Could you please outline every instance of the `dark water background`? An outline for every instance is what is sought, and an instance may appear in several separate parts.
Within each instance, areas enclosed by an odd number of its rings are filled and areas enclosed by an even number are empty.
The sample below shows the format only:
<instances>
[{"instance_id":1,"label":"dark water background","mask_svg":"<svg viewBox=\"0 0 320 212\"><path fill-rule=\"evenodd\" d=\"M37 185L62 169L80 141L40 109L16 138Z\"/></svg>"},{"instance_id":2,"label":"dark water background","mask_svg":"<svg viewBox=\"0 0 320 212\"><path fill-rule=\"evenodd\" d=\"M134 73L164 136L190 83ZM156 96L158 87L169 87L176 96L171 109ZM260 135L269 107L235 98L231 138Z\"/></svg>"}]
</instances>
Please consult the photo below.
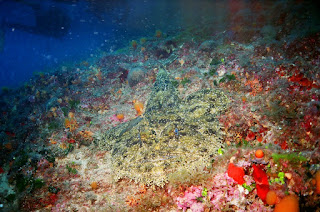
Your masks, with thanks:
<instances>
[{"instance_id":1,"label":"dark water background","mask_svg":"<svg viewBox=\"0 0 320 212\"><path fill-rule=\"evenodd\" d=\"M0 0L0 86L16 87L31 78L35 72L44 72L51 71L63 65L71 66L85 60L94 60L98 58L104 53L112 52L118 49L129 45L130 40L153 36L157 29L161 30L170 36L183 30L190 26L200 25L210 23L213 28L212 33L230 29L230 17L238 12L247 10L251 13L259 12L255 4L274 4L278 1L238 1L234 0L224 1L194 0L23 0ZM310 23L314 20L318 13L316 7L312 7L313 2L308 2L306 9L310 10ZM281 7L289 4L293 7L306 2L304 1L281 1ZM232 37L232 31L228 34Z\"/></svg>"}]
</instances>

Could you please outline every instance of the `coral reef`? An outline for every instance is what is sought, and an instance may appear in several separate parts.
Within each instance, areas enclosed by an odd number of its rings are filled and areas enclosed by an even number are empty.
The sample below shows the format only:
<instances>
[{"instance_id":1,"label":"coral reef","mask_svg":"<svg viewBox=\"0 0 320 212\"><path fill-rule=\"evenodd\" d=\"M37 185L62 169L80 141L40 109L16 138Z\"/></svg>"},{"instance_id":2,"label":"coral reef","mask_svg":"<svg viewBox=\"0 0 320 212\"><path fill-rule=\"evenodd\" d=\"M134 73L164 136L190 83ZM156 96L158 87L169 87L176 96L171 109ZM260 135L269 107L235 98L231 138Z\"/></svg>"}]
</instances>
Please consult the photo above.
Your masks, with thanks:
<instances>
[{"instance_id":1,"label":"coral reef","mask_svg":"<svg viewBox=\"0 0 320 212\"><path fill-rule=\"evenodd\" d=\"M263 211L286 210L290 204L301 211L319 211L320 199L320 85L319 66L320 44L319 33L306 33L307 26L302 28L303 22L292 21L288 15L289 6L280 13L278 8L285 3L262 5L254 4L252 9L259 9L256 16L245 11L228 13L232 22L228 30L217 28L215 23L204 21L174 34L170 30L158 37L152 35L138 41L137 37L131 37L124 41L125 48L103 52L78 63L63 66L52 72L40 70L29 83L18 89L4 88L0 94L0 181L3 188L0 192L1 211L207 211ZM301 33L295 35L291 31L295 25ZM264 19L268 13L273 14L271 19ZM127 43L133 39L137 42L132 46ZM269 5L275 7L273 13L268 10ZM302 9L296 15L306 14Z\"/></svg>"},{"instance_id":2,"label":"coral reef","mask_svg":"<svg viewBox=\"0 0 320 212\"><path fill-rule=\"evenodd\" d=\"M125 177L150 185L163 186L168 181L167 175L183 168L189 172L202 171L206 166L209 167L213 156L218 155L218 149L223 147L221 142L223 134L219 122L216 117L221 113L226 110L229 100L227 96L219 89L214 90L206 89L200 90L191 94L184 99L180 99L177 91L170 81L169 74L164 69L160 69L153 89L147 104L145 112L143 117L138 117L130 121L121 124L107 131L96 142L102 150L111 150L113 171L115 180Z\"/></svg>"}]
</instances>

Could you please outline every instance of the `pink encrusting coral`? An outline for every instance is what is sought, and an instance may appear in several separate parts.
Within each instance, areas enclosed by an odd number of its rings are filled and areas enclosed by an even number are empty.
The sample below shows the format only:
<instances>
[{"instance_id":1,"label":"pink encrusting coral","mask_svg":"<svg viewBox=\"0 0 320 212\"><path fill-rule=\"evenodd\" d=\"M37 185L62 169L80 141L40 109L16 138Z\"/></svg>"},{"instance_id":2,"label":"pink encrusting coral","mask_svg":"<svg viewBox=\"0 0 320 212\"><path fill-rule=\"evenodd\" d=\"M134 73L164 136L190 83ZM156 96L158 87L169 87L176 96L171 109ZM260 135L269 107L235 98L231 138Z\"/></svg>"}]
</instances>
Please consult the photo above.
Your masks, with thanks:
<instances>
[{"instance_id":1,"label":"pink encrusting coral","mask_svg":"<svg viewBox=\"0 0 320 212\"><path fill-rule=\"evenodd\" d=\"M183 209L183 211L185 211L189 208L192 209L192 210L197 208L196 212L197 211L199 211L199 212L204 210L204 205L197 199L200 198L202 196L202 192L203 188L200 186L192 186L187 189L182 197L178 197L176 200L177 205L179 209Z\"/></svg>"},{"instance_id":2,"label":"pink encrusting coral","mask_svg":"<svg viewBox=\"0 0 320 212\"><path fill-rule=\"evenodd\" d=\"M176 203L179 209L186 211L187 209L191 209L191 211L203 211L209 207L210 209L219 210L229 205L235 206L244 211L246 203L246 194L245 189L241 186L234 180L226 173L222 173L214 176L213 175L211 188L207 188L200 186L192 186L187 189L184 193L184 195L176 198Z\"/></svg>"},{"instance_id":3,"label":"pink encrusting coral","mask_svg":"<svg viewBox=\"0 0 320 212\"><path fill-rule=\"evenodd\" d=\"M211 203L216 210L220 209L227 204L237 206L238 208L242 208L244 206L244 202L246 202L246 195L244 190L242 186L238 185L234 180L225 173L221 173L223 174L218 174L213 177L213 181L214 183L212 188L208 194Z\"/></svg>"}]
</instances>

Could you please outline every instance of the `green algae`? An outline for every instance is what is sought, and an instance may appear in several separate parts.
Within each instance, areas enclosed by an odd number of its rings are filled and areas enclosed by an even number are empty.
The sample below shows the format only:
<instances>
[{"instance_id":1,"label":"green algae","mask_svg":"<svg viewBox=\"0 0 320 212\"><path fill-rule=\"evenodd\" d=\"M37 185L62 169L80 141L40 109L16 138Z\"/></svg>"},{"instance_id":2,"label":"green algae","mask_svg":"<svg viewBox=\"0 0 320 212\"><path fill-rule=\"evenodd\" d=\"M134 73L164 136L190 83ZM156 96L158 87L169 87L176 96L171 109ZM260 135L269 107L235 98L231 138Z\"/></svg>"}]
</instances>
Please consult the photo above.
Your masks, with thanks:
<instances>
[{"instance_id":1,"label":"green algae","mask_svg":"<svg viewBox=\"0 0 320 212\"><path fill-rule=\"evenodd\" d=\"M80 103L80 100L74 99L75 100L70 100L69 103L70 108L72 109L76 109Z\"/></svg>"},{"instance_id":2,"label":"green algae","mask_svg":"<svg viewBox=\"0 0 320 212\"><path fill-rule=\"evenodd\" d=\"M188 78L183 78L183 81L182 79L181 83L184 87L185 85L191 83L191 80Z\"/></svg>"},{"instance_id":3,"label":"green algae","mask_svg":"<svg viewBox=\"0 0 320 212\"><path fill-rule=\"evenodd\" d=\"M307 158L301 155L294 153L289 153L281 154L273 153L272 156L273 160L277 163L279 163L281 159L282 160L286 160L292 163L296 163L303 162L307 161Z\"/></svg>"},{"instance_id":4,"label":"green algae","mask_svg":"<svg viewBox=\"0 0 320 212\"><path fill-rule=\"evenodd\" d=\"M77 169L73 168L68 165L66 165L66 168L69 173L73 174L77 174L78 173Z\"/></svg>"},{"instance_id":5,"label":"green algae","mask_svg":"<svg viewBox=\"0 0 320 212\"><path fill-rule=\"evenodd\" d=\"M61 124L60 123L56 121L53 121L49 123L48 126L48 130L56 130L60 128Z\"/></svg>"},{"instance_id":6,"label":"green algae","mask_svg":"<svg viewBox=\"0 0 320 212\"><path fill-rule=\"evenodd\" d=\"M231 81L236 80L236 78L234 74L228 75L230 74L226 74L224 77L219 80L219 83L227 82Z\"/></svg>"}]
</instances>

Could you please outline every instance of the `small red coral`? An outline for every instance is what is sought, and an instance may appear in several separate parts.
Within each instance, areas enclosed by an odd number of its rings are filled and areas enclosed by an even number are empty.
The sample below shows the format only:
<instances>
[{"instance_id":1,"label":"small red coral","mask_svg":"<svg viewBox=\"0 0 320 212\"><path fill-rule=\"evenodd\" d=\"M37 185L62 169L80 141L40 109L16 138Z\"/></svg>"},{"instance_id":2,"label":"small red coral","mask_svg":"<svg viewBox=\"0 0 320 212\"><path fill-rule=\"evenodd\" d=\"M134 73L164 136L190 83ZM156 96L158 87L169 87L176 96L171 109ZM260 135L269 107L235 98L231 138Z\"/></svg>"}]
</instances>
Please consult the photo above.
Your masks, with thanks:
<instances>
[{"instance_id":1,"label":"small red coral","mask_svg":"<svg viewBox=\"0 0 320 212\"><path fill-rule=\"evenodd\" d=\"M71 144L77 142L75 140L71 138L72 139L67 140L69 141L67 142Z\"/></svg>"},{"instance_id":2,"label":"small red coral","mask_svg":"<svg viewBox=\"0 0 320 212\"><path fill-rule=\"evenodd\" d=\"M280 143L280 147L284 150L288 149L288 145L286 141L284 141Z\"/></svg>"},{"instance_id":3,"label":"small red coral","mask_svg":"<svg viewBox=\"0 0 320 212\"><path fill-rule=\"evenodd\" d=\"M254 140L256 136L255 133L249 130L247 134L247 136L245 140L250 141Z\"/></svg>"},{"instance_id":4,"label":"small red coral","mask_svg":"<svg viewBox=\"0 0 320 212\"><path fill-rule=\"evenodd\" d=\"M228 170L227 172L229 177L233 178L238 184L243 185L241 184L245 183L244 178L243 180L244 174L244 169L241 167L236 166L232 163L231 162L228 166Z\"/></svg>"}]
</instances>

